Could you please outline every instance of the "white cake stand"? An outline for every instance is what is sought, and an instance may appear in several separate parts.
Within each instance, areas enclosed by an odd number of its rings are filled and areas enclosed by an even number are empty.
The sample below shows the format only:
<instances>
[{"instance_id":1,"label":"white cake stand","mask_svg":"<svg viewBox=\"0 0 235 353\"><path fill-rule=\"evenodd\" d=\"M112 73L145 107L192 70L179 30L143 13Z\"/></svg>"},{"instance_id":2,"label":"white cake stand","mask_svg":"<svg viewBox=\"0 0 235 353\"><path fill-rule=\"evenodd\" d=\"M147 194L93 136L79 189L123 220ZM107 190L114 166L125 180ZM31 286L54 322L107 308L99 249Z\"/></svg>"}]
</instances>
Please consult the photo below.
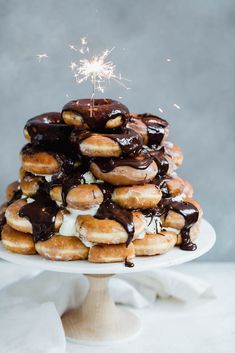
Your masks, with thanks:
<instances>
[{"instance_id":1,"label":"white cake stand","mask_svg":"<svg viewBox=\"0 0 235 353\"><path fill-rule=\"evenodd\" d=\"M62 317L66 337L73 341L80 343L99 344L121 341L135 336L141 330L141 323L137 316L131 312L122 308L116 306L108 290L108 280L114 274L138 272L155 269L168 267L184 263L200 257L211 249L215 243L216 237L214 229L207 221L203 219L200 228L200 235L196 242L197 246L197 250L193 252L187 251L183 251L176 247L164 255L149 257L139 257L134 259L135 266L131 268L125 267L123 263L95 264L85 261L63 262L57 261L48 261L37 255L31 256L14 254L5 250L2 244L0 244L0 257L10 262L17 264L31 267L33 266L44 270L60 272L83 274L88 278L90 285L88 293L83 303L79 308L67 311Z\"/></svg>"}]
</instances>

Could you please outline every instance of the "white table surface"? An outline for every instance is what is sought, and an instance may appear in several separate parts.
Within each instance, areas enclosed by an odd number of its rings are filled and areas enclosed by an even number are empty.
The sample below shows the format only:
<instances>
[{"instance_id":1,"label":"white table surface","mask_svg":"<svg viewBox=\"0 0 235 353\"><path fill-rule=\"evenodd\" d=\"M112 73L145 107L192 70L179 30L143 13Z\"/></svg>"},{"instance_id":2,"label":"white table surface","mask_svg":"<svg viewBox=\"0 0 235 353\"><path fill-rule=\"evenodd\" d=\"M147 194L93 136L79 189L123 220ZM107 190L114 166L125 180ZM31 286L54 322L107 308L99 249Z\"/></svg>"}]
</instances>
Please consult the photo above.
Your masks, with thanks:
<instances>
[{"instance_id":1,"label":"white table surface","mask_svg":"<svg viewBox=\"0 0 235 353\"><path fill-rule=\"evenodd\" d=\"M133 352L138 353L173 353L231 353L235 352L235 263L210 263L196 262L173 267L184 273L191 274L208 281L213 285L216 299L202 299L189 303L183 303L172 299L166 300L157 300L155 304L148 308L139 310L135 309L135 313L140 316L143 324L143 328L141 333L135 340L111 346L97 347L68 344L68 353L110 353L110 349L115 353L125 352L129 353ZM1 261L0 264L0 288L4 286L27 272L25 268Z\"/></svg>"}]
</instances>

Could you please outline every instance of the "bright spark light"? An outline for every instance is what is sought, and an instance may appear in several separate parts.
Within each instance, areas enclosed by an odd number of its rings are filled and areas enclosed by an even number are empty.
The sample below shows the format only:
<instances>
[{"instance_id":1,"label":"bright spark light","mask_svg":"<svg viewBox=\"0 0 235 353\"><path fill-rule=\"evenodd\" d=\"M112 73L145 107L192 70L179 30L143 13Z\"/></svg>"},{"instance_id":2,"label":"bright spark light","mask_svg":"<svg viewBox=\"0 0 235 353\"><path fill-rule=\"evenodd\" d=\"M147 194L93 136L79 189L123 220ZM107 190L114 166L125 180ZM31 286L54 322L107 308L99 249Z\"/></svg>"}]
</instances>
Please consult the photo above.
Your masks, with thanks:
<instances>
[{"instance_id":1,"label":"bright spark light","mask_svg":"<svg viewBox=\"0 0 235 353\"><path fill-rule=\"evenodd\" d=\"M171 62L171 59L169 58L166 59L167 62Z\"/></svg>"},{"instance_id":2,"label":"bright spark light","mask_svg":"<svg viewBox=\"0 0 235 353\"><path fill-rule=\"evenodd\" d=\"M181 108L178 104L174 103L173 106L179 110L181 110Z\"/></svg>"},{"instance_id":3,"label":"bright spark light","mask_svg":"<svg viewBox=\"0 0 235 353\"><path fill-rule=\"evenodd\" d=\"M163 113L163 111L160 107L158 108L159 112Z\"/></svg>"},{"instance_id":4,"label":"bright spark light","mask_svg":"<svg viewBox=\"0 0 235 353\"><path fill-rule=\"evenodd\" d=\"M92 56L91 59L82 59L77 62L71 62L70 67L73 73L75 79L77 83L81 83L90 80L92 84L93 90L92 96L94 99L95 90L99 91L103 93L104 91L104 86L105 82L113 80L119 84L127 89L131 89L124 84L123 80L129 81L121 76L121 74L116 74L116 65L111 61L107 59L111 53L114 49L113 47L111 50L107 49L100 54ZM87 41L85 37L81 39L82 47L80 51L83 55L85 49L88 53L89 49L87 46Z\"/></svg>"},{"instance_id":5,"label":"bright spark light","mask_svg":"<svg viewBox=\"0 0 235 353\"><path fill-rule=\"evenodd\" d=\"M38 59L39 64L42 60L43 59L49 58L48 57L48 56L45 52L44 54L39 54L35 55Z\"/></svg>"}]
</instances>

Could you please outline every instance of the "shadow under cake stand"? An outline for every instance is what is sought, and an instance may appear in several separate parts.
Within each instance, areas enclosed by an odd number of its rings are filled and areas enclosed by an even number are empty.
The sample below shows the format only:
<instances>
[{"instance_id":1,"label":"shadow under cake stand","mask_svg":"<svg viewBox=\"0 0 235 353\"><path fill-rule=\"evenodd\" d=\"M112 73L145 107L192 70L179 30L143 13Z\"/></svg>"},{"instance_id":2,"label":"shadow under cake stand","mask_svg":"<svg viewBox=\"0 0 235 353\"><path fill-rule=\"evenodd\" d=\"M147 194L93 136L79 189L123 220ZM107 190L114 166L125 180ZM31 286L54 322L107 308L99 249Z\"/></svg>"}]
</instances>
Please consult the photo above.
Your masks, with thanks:
<instances>
[{"instance_id":1,"label":"shadow under cake stand","mask_svg":"<svg viewBox=\"0 0 235 353\"><path fill-rule=\"evenodd\" d=\"M133 337L138 334L141 328L141 324L139 318L133 313L125 309L116 306L109 292L108 285L109 278L115 274L139 272L168 267L181 264L197 258L209 251L214 245L216 238L215 232L212 226L203 218L200 228L200 234L196 242L197 246L197 251L183 251L177 247L174 248L167 253L160 256L146 257L138 257L134 259L135 266L131 268L126 267L121 263L94 264L87 261L62 262L58 261L48 261L37 255L32 256L15 254L6 251L0 242L0 258L16 264L33 267L32 266L45 270L68 273L84 274L88 278L90 286L88 293L80 308L69 310L62 316L62 320L65 332L67 338L78 343L95 344L101 344L122 341Z\"/></svg>"}]
</instances>

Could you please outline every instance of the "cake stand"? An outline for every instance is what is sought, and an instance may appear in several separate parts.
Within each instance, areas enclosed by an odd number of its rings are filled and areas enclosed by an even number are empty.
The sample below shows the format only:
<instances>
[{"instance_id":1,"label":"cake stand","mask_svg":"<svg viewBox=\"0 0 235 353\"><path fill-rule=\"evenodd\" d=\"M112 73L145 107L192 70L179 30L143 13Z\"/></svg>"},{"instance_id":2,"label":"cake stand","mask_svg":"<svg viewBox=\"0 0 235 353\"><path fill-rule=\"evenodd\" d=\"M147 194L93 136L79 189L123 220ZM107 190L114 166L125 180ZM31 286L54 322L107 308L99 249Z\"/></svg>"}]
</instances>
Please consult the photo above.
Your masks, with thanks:
<instances>
[{"instance_id":1,"label":"cake stand","mask_svg":"<svg viewBox=\"0 0 235 353\"><path fill-rule=\"evenodd\" d=\"M62 320L65 332L67 338L78 343L101 344L126 340L137 335L141 328L141 323L137 316L131 312L115 305L114 301L109 293L108 286L109 278L115 274L139 272L156 269L169 267L187 262L197 258L209 251L214 245L216 237L214 229L207 221L203 219L200 228L200 234L196 242L197 246L197 250L193 252L187 251L183 251L176 247L167 253L160 256L146 257L139 257L134 259L135 266L130 268L126 267L121 263L97 264L90 263L86 261L63 262L57 261L48 261L37 255L32 256L15 254L8 252L0 243L0 258L16 264L33 267L33 266L44 270L69 273L83 274L88 278L90 286L88 293L83 303L79 308L67 311L62 317Z\"/></svg>"}]
</instances>

